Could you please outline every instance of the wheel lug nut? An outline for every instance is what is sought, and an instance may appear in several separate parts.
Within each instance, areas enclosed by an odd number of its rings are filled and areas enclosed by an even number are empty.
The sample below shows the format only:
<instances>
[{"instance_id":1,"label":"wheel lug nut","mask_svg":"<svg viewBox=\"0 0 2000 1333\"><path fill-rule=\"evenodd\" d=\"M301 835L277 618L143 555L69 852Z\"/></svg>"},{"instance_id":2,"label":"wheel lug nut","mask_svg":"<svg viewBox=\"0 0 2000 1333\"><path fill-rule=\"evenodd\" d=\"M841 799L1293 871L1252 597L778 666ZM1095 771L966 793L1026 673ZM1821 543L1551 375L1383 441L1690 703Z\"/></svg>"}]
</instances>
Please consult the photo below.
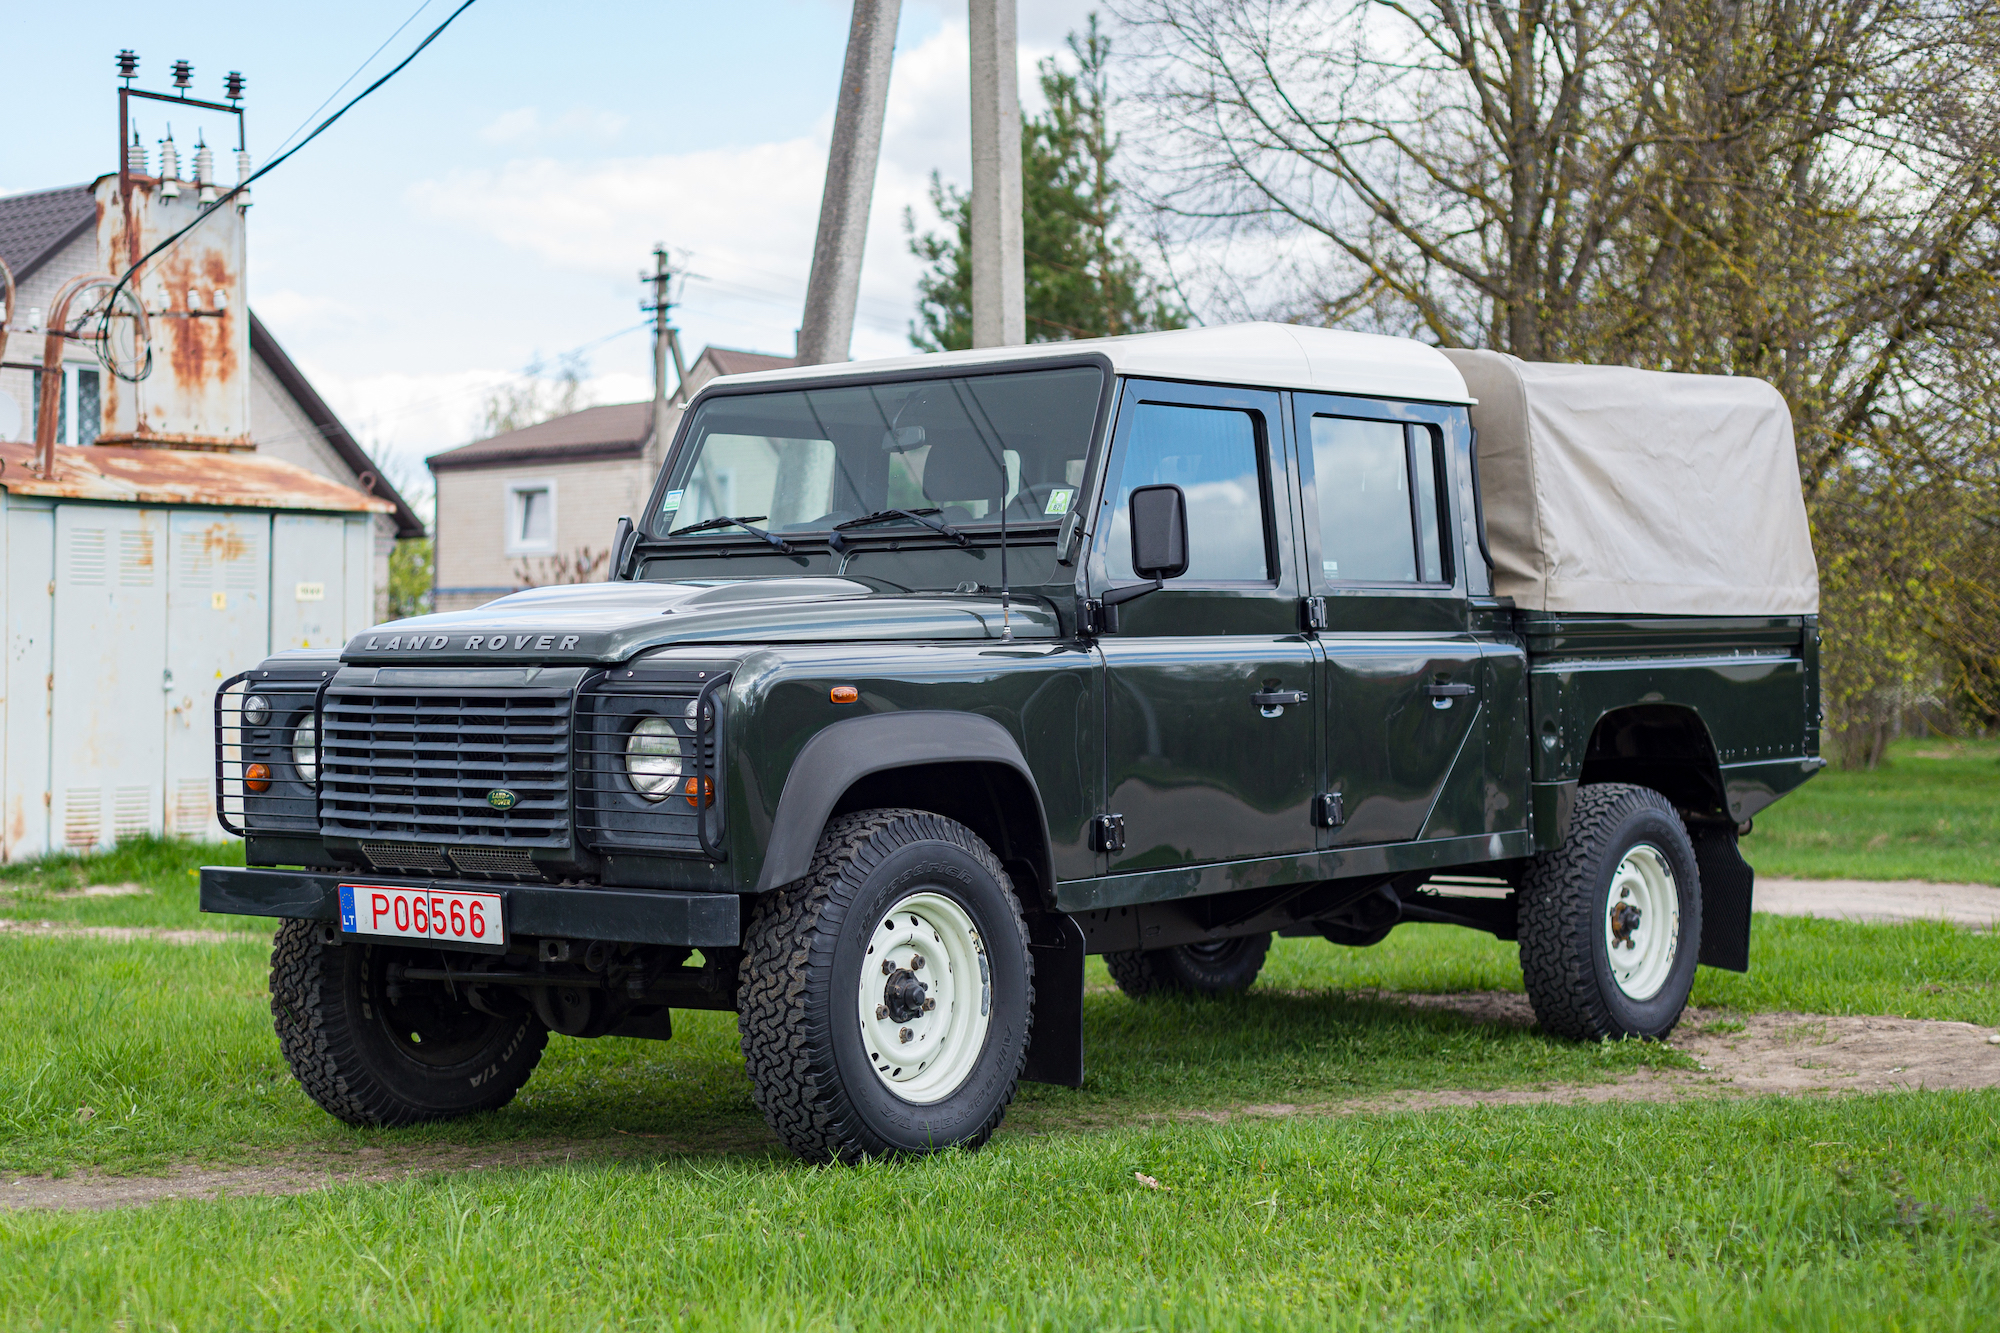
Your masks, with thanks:
<instances>
[{"instance_id":1,"label":"wheel lug nut","mask_svg":"<svg viewBox=\"0 0 2000 1333\"><path fill-rule=\"evenodd\" d=\"M884 1019L888 1017L888 1009L886 1004L877 1004L875 1012L875 1017L879 1020Z\"/></svg>"},{"instance_id":2,"label":"wheel lug nut","mask_svg":"<svg viewBox=\"0 0 2000 1333\"><path fill-rule=\"evenodd\" d=\"M886 976L892 974L893 970L893 965L889 960L885 959L881 965L882 974Z\"/></svg>"},{"instance_id":3,"label":"wheel lug nut","mask_svg":"<svg viewBox=\"0 0 2000 1333\"><path fill-rule=\"evenodd\" d=\"M936 999L927 997L924 1002L923 1009L926 1013L936 1009Z\"/></svg>"},{"instance_id":4,"label":"wheel lug nut","mask_svg":"<svg viewBox=\"0 0 2000 1333\"><path fill-rule=\"evenodd\" d=\"M913 954L910 964L911 971L921 971L925 965L925 958L920 954Z\"/></svg>"},{"instance_id":5,"label":"wheel lug nut","mask_svg":"<svg viewBox=\"0 0 2000 1333\"><path fill-rule=\"evenodd\" d=\"M905 1027L900 1030L899 1034L899 1038L901 1042L906 1044L912 1040L914 1034L910 1028Z\"/></svg>"}]
</instances>

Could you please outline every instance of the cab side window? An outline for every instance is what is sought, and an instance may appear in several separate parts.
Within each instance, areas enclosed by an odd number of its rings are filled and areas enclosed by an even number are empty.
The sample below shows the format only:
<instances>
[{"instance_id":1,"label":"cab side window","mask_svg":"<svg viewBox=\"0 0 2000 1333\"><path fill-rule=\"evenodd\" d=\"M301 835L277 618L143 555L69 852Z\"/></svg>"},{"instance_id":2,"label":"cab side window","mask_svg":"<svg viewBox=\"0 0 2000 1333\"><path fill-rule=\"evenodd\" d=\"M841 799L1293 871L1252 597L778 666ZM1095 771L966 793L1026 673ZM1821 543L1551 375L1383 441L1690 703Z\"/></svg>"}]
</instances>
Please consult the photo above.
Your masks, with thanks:
<instances>
[{"instance_id":1,"label":"cab side window","mask_svg":"<svg viewBox=\"0 0 2000 1333\"><path fill-rule=\"evenodd\" d=\"M1433 427L1386 421L1315 414L1308 425L1319 522L1322 582L1437 583L1451 581L1441 538L1442 440Z\"/></svg>"},{"instance_id":2,"label":"cab side window","mask_svg":"<svg viewBox=\"0 0 2000 1333\"><path fill-rule=\"evenodd\" d=\"M1259 461L1262 450L1253 414L1237 409L1146 403L1135 406L1112 501L1110 532L1104 549L1107 571L1112 581L1129 581L1137 577L1131 567L1128 500L1132 489L1165 482L1181 486L1186 498L1190 562L1184 578L1196 582L1263 582L1272 579L1270 541L1267 530L1268 482Z\"/></svg>"}]
</instances>

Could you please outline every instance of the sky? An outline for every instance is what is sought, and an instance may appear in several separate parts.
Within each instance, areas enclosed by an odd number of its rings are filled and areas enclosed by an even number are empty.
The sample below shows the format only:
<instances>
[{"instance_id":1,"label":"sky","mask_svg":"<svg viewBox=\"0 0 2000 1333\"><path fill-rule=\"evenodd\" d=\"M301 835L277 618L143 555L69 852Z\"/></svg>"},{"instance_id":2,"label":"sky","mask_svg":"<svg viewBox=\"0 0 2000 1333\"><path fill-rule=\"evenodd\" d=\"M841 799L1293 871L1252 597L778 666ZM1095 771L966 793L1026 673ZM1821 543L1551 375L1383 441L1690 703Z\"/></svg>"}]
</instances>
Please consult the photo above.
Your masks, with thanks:
<instances>
[{"instance_id":1,"label":"sky","mask_svg":"<svg viewBox=\"0 0 2000 1333\"><path fill-rule=\"evenodd\" d=\"M249 302L354 433L398 481L422 481L422 457L471 440L486 393L532 367L579 355L594 402L649 398L651 356L638 276L661 240L688 274L674 318L690 359L708 344L788 354L799 323L850 10L835 0L770 0L754 5L479 0L407 68L255 187L249 232ZM0 194L81 183L116 169L116 52L128 46L141 56L138 87L170 91L173 60L193 62L193 96L219 100L225 71L245 74L247 147L261 166L356 72L331 110L410 51L457 0L351 0L337 7L226 3L167 6L103 0L85 8L37 6L9 15L9 50L38 53L0 74L0 120L16 129L0 158ZM853 344L856 358L906 352L920 266L904 241L905 208L928 220L928 175L969 180L966 19L963 5L904 0ZM1034 111L1034 61L1057 50L1093 7L1086 0L1019 0L1023 104ZM195 134L233 150L232 120L134 101L137 127L150 150L170 125L185 162ZM234 158L221 151L218 179L235 182Z\"/></svg>"}]
</instances>

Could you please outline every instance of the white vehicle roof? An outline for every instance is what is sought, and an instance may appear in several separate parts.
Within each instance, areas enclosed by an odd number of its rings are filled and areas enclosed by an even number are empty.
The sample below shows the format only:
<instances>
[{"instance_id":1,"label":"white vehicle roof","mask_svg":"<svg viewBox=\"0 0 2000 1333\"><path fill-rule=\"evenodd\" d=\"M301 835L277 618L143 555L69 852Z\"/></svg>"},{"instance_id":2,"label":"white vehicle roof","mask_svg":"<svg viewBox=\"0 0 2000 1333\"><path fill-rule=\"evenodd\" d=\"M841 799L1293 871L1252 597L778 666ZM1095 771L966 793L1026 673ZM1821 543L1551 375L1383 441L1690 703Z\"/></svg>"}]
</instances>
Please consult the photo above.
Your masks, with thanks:
<instances>
[{"instance_id":1,"label":"white vehicle roof","mask_svg":"<svg viewBox=\"0 0 2000 1333\"><path fill-rule=\"evenodd\" d=\"M1471 402L1459 370L1436 348L1411 340L1348 331L1261 322L1096 339L1042 343L782 369L719 378L711 383L733 386L848 377L867 377L948 367L1018 367L1095 351L1108 356L1117 374L1162 379L1230 384L1458 404Z\"/></svg>"}]
</instances>

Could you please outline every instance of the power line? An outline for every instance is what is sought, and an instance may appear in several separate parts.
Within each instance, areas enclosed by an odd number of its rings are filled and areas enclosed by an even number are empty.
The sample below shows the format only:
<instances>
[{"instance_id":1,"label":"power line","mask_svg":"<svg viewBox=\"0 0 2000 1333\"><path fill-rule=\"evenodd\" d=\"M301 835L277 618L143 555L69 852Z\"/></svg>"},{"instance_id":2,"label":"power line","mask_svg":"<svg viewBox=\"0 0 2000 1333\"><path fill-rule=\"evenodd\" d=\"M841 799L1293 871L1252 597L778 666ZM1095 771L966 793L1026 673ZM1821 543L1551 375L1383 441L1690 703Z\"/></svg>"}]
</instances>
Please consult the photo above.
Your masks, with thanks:
<instances>
[{"instance_id":1,"label":"power line","mask_svg":"<svg viewBox=\"0 0 2000 1333\"><path fill-rule=\"evenodd\" d=\"M298 125L273 151L280 152L353 82L374 60L392 42L426 9L430 7L433 0L422 0L417 8L316 107Z\"/></svg>"},{"instance_id":2,"label":"power line","mask_svg":"<svg viewBox=\"0 0 2000 1333\"><path fill-rule=\"evenodd\" d=\"M250 184L278 167L339 121L347 112L403 70L462 14L477 1L464 0L405 57L317 126L296 145L276 157L225 193L206 211L156 245L125 271L112 289L100 320L99 357L106 370L118 378L134 381L144 377L145 370L128 376L120 372L110 356L109 322L120 294L143 265L173 245L196 226L247 188ZM150 349L144 367L150 369Z\"/></svg>"}]
</instances>

